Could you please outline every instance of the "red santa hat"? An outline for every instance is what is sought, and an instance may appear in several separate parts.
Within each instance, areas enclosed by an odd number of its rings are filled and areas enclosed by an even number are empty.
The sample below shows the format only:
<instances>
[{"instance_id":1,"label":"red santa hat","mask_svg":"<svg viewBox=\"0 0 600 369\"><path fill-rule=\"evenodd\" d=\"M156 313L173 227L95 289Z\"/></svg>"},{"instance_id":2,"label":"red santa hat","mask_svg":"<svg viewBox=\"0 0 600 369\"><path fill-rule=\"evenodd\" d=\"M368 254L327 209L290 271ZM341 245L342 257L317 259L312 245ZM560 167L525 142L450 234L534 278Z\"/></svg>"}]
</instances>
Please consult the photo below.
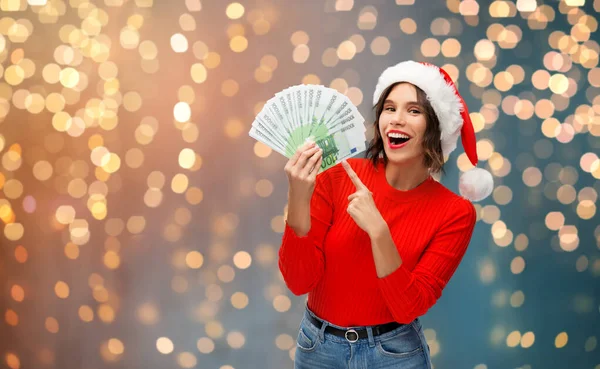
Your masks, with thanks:
<instances>
[{"instance_id":1,"label":"red santa hat","mask_svg":"<svg viewBox=\"0 0 600 369\"><path fill-rule=\"evenodd\" d=\"M447 157L450 153L456 149L458 137L460 136L464 150L471 163L476 166L478 161L476 149L476 137L466 104L460 95L454 83L446 71L430 63L410 61L405 61L387 68L381 75L376 86L373 98L373 105L377 103L384 90L391 85L398 82L409 82L424 91L436 114L440 123L441 135L441 143L443 155ZM480 201L490 195L494 186L492 174L484 169L475 167L462 174L459 181L459 190L461 195L472 201Z\"/></svg>"}]
</instances>

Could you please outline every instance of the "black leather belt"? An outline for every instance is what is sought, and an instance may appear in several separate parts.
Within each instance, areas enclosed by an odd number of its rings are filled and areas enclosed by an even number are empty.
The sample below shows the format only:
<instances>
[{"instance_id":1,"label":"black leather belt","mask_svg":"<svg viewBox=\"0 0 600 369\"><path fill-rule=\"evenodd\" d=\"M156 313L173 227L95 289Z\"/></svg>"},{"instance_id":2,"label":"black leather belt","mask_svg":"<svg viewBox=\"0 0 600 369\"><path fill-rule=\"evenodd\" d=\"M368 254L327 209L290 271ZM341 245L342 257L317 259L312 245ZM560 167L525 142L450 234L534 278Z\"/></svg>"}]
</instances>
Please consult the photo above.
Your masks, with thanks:
<instances>
[{"instance_id":1,"label":"black leather belt","mask_svg":"<svg viewBox=\"0 0 600 369\"><path fill-rule=\"evenodd\" d=\"M325 328L325 332L341 337L346 338L350 342L355 342L359 339L366 338L368 337L368 333L367 329L350 329L346 330L333 327L329 325ZM397 322L391 322L385 324L373 326L372 327L373 336L377 336L391 331L405 325ZM323 322L309 314L308 315L308 319L317 329L321 329Z\"/></svg>"}]
</instances>

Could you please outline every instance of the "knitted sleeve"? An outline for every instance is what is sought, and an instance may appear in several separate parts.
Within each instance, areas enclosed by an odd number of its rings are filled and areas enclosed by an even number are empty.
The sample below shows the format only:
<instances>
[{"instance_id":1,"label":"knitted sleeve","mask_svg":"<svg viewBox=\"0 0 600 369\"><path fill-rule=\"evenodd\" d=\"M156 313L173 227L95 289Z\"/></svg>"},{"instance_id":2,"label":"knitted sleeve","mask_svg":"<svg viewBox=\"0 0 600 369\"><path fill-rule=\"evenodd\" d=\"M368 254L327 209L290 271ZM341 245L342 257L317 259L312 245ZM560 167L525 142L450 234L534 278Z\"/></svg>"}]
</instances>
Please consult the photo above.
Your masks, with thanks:
<instances>
[{"instance_id":1,"label":"knitted sleeve","mask_svg":"<svg viewBox=\"0 0 600 369\"><path fill-rule=\"evenodd\" d=\"M311 221L311 229L305 237L299 237L285 220L285 228L279 253L279 268L286 284L290 291L296 295L301 295L310 292L317 284L323 275L325 262L324 258L323 243L326 235L332 223L333 214L332 187L326 171L317 175L313 194L310 205Z\"/></svg>"},{"instance_id":2,"label":"knitted sleeve","mask_svg":"<svg viewBox=\"0 0 600 369\"><path fill-rule=\"evenodd\" d=\"M401 323L408 323L427 312L441 296L442 291L447 284L459 265L466 251L471 238L476 221L476 210L469 200L458 198L450 207L449 212L443 225L433 238L414 268L410 270L403 264L394 272L378 280L380 290L390 311L396 320Z\"/></svg>"}]
</instances>

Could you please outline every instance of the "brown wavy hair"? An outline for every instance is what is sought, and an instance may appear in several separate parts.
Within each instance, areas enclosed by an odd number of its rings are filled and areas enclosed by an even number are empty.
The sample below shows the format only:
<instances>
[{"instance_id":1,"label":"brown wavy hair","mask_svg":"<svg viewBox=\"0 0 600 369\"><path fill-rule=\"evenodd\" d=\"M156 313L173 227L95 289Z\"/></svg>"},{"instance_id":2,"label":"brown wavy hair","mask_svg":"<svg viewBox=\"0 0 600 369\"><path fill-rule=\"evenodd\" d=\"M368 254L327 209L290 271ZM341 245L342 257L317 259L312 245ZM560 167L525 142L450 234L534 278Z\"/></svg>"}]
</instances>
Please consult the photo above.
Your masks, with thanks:
<instances>
[{"instance_id":1,"label":"brown wavy hair","mask_svg":"<svg viewBox=\"0 0 600 369\"><path fill-rule=\"evenodd\" d=\"M424 165L434 173L440 172L445 175L444 164L444 159L441 144L441 134L440 123L437 116L424 91L418 87L413 85L416 89L417 95L417 101L422 108L426 119L426 128L423 141L424 159ZM404 82L398 82L391 85L383 91L378 102L374 107L376 114L376 119L374 123L374 137L369 144L366 153L367 159L371 160L375 167L382 154L384 163L387 166L388 158L384 149L384 143L379 130L379 118L383 111L384 103L390 93L395 86Z\"/></svg>"}]
</instances>

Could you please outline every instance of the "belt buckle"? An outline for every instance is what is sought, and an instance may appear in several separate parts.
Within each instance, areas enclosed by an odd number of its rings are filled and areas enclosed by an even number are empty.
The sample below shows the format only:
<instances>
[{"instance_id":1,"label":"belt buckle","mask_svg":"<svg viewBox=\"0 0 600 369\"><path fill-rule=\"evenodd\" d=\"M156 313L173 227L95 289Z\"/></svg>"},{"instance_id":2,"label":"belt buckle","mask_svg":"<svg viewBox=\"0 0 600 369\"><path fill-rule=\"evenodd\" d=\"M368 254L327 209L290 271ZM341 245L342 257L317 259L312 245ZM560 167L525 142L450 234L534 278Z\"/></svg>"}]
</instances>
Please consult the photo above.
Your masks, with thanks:
<instances>
[{"instance_id":1,"label":"belt buckle","mask_svg":"<svg viewBox=\"0 0 600 369\"><path fill-rule=\"evenodd\" d=\"M350 343L354 343L358 341L359 337L358 333L357 331L353 329L350 329L345 332L345 337ZM350 333L354 333L356 336L357 337L353 340L348 337L349 332Z\"/></svg>"}]
</instances>

